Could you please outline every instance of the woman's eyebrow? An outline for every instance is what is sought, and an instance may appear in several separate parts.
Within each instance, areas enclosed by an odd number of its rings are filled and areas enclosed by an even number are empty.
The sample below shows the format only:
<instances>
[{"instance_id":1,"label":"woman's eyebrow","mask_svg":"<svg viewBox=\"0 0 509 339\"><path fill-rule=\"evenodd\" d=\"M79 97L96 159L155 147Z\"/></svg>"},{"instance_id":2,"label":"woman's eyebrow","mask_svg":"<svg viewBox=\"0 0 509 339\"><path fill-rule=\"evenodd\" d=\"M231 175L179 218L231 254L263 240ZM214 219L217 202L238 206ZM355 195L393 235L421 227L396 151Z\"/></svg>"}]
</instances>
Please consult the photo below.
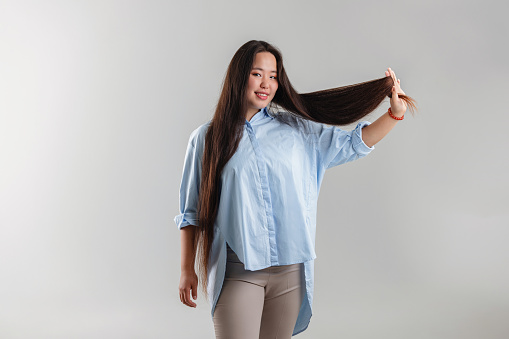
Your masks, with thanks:
<instances>
[{"instance_id":1,"label":"woman's eyebrow","mask_svg":"<svg viewBox=\"0 0 509 339\"><path fill-rule=\"evenodd\" d=\"M251 70L259 70L264 71L264 69L263 68L255 67ZM269 72L273 73L277 73L277 71L273 70Z\"/></svg>"}]
</instances>

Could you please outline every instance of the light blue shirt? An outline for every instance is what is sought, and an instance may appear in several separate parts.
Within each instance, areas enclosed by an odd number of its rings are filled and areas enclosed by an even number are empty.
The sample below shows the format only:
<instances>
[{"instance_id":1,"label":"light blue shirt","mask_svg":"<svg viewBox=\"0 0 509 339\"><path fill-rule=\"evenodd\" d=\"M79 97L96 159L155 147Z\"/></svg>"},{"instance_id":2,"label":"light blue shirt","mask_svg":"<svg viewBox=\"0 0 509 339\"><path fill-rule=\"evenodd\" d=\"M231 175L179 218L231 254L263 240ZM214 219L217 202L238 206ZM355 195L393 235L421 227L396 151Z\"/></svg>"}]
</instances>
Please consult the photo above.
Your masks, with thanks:
<instances>
[{"instance_id":1,"label":"light blue shirt","mask_svg":"<svg viewBox=\"0 0 509 339\"><path fill-rule=\"evenodd\" d=\"M306 295L302 304L293 335L304 331L309 324L313 299L316 219L318 193L326 169L361 158L374 149L363 142L361 129L370 122L360 122L353 131L345 131L336 126L331 126L310 121L286 112L270 113L263 108L244 124L244 132L236 152L224 167L221 177L221 194L209 264L208 291L212 316L223 284L226 265L226 242L232 248L247 270L258 270L272 266L304 263ZM210 120L192 132L187 149L180 188L180 213L174 219L179 229L191 225L199 226L197 209L201 175L201 165L205 136Z\"/></svg>"}]
</instances>

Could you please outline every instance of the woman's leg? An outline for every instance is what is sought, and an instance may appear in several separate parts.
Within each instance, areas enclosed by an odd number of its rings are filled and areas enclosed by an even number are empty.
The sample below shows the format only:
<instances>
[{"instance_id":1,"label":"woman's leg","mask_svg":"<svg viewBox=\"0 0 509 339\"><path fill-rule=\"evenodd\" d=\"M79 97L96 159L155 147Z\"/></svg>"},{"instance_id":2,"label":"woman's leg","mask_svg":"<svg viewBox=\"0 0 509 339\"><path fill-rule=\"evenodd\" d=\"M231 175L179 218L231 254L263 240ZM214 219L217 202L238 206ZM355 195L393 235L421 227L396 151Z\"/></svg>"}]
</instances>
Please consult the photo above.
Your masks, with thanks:
<instances>
[{"instance_id":1,"label":"woman's leg","mask_svg":"<svg viewBox=\"0 0 509 339\"><path fill-rule=\"evenodd\" d=\"M239 338L246 339L259 339L260 323L264 299L264 288L244 281L225 280L221 294L216 305L213 317L216 339L235 339Z\"/></svg>"},{"instance_id":2,"label":"woman's leg","mask_svg":"<svg viewBox=\"0 0 509 339\"><path fill-rule=\"evenodd\" d=\"M259 271L249 271L244 269L244 265L238 259L234 252L229 250L224 283L213 316L215 331L217 339L248 339L291 338L305 291L303 284L303 264L270 267Z\"/></svg>"},{"instance_id":3,"label":"woman's leg","mask_svg":"<svg viewBox=\"0 0 509 339\"><path fill-rule=\"evenodd\" d=\"M278 266L269 268L270 274L268 282L265 288L265 298L261 322L260 334L259 339L270 339L274 338L281 339L287 339L291 338L302 303L305 290L303 287L303 264L295 264L286 266Z\"/></svg>"},{"instance_id":4,"label":"woman's leg","mask_svg":"<svg viewBox=\"0 0 509 339\"><path fill-rule=\"evenodd\" d=\"M218 339L259 339L260 324L264 301L265 291L264 287L267 280L267 275L260 271L248 271L244 269L244 265L238 259L232 250L228 254L228 258L223 286L214 312L213 319L216 337Z\"/></svg>"}]
</instances>

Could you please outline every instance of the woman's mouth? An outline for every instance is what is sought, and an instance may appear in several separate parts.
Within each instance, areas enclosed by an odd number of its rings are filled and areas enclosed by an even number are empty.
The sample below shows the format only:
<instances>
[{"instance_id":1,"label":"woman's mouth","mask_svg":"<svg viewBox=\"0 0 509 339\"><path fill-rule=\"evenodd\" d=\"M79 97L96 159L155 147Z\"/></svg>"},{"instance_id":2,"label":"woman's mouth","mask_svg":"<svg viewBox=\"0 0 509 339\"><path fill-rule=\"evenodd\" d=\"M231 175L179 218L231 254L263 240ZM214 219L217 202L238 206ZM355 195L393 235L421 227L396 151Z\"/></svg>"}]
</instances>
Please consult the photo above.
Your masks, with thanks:
<instances>
[{"instance_id":1,"label":"woman's mouth","mask_svg":"<svg viewBox=\"0 0 509 339\"><path fill-rule=\"evenodd\" d=\"M259 99L260 98L262 100L266 100L268 98L268 94L267 93L259 92L255 92L255 93Z\"/></svg>"}]
</instances>

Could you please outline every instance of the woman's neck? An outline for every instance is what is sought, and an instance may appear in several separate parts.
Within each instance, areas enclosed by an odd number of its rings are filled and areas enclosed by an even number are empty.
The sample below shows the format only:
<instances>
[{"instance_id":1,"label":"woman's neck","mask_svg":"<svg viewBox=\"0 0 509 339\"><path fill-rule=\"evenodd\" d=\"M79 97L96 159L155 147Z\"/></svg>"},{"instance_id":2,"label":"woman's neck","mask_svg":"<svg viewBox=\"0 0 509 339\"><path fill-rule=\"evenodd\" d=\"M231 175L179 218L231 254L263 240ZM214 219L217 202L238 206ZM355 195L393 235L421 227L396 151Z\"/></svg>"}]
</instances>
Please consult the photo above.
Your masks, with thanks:
<instances>
[{"instance_id":1,"label":"woman's neck","mask_svg":"<svg viewBox=\"0 0 509 339\"><path fill-rule=\"evenodd\" d=\"M252 120L250 119L259 112L262 110L251 110L253 111L248 110L248 112L246 114L246 120L248 121Z\"/></svg>"}]
</instances>

